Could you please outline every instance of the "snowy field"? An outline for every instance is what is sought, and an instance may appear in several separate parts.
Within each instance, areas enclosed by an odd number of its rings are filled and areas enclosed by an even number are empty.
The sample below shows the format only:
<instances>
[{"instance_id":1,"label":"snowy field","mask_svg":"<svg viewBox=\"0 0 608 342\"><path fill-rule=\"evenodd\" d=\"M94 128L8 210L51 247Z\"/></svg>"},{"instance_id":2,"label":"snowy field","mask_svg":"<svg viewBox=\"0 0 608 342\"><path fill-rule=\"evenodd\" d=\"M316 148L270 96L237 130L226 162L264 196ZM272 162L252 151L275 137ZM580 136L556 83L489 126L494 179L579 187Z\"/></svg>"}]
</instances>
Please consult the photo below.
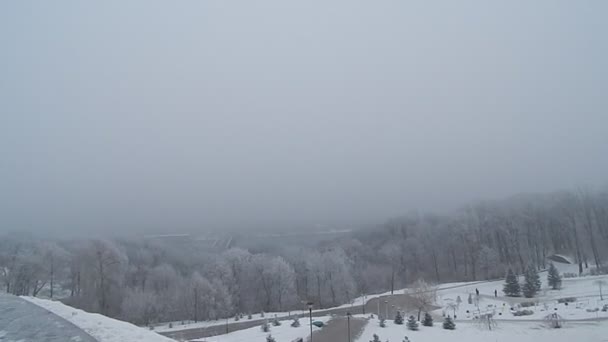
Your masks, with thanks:
<instances>
[{"instance_id":1,"label":"snowy field","mask_svg":"<svg viewBox=\"0 0 608 342\"><path fill-rule=\"evenodd\" d=\"M369 322L360 338L355 342L367 342L373 340L373 334L377 334L382 342L402 342L406 335L411 342L463 341L472 342L566 342L578 341L585 342L603 342L608 341L608 323L602 322L585 322L567 323L562 329L552 329L545 327L542 323L526 322L501 322L491 331L487 330L472 322L457 323L455 331L442 329L441 322L436 322L433 327L420 326L419 331L409 331L405 325L394 325L392 321L388 322L386 328L380 328L376 318Z\"/></svg>"},{"instance_id":2,"label":"snowy field","mask_svg":"<svg viewBox=\"0 0 608 342\"><path fill-rule=\"evenodd\" d=\"M167 338L147 329L141 328L129 323L117 320L98 314L90 313L65 305L60 302L30 297L21 297L63 318L79 327L98 341L101 342L175 342L174 340Z\"/></svg>"},{"instance_id":3,"label":"snowy field","mask_svg":"<svg viewBox=\"0 0 608 342\"><path fill-rule=\"evenodd\" d=\"M608 304L608 297L604 295L604 301L600 300L599 288L595 281L602 280L608 282L608 276L590 276L562 279L562 290L550 290L546 279L547 273L543 271L540 275L542 282L542 291L533 298L515 297L505 297L502 291L504 281L486 282L437 291L437 302L442 308L433 312L434 316L452 315L456 314L457 320L472 320L480 314L492 313L496 320L541 320L550 313L556 313L568 320L574 320L595 319L599 318L608 319L608 312L601 311L604 305ZM576 265L556 265L561 273L576 271ZM525 309L533 311L533 315L514 316L513 312ZM576 301L566 304L557 302L559 298L576 297ZM521 307L521 302L531 302L535 305L528 307ZM476 288L481 293L477 302L475 293ZM473 304L467 303L470 294L473 300ZM493 297L495 289L499 297ZM462 300L458 306L458 296Z\"/></svg>"},{"instance_id":4,"label":"snowy field","mask_svg":"<svg viewBox=\"0 0 608 342\"><path fill-rule=\"evenodd\" d=\"M269 334L276 339L277 342L290 342L295 340L300 337L306 339L310 334L310 326L307 319L300 319L300 327L295 328L290 326L291 320L282 322L282 325L278 326L273 326L270 324L270 330L268 333L261 331L261 325L227 334L206 338L193 341L208 342L235 342L266 341L266 339ZM322 317L315 317L313 321L320 321L325 323L330 320L331 316L324 316ZM321 329L313 325L313 331L317 331Z\"/></svg>"}]
</instances>

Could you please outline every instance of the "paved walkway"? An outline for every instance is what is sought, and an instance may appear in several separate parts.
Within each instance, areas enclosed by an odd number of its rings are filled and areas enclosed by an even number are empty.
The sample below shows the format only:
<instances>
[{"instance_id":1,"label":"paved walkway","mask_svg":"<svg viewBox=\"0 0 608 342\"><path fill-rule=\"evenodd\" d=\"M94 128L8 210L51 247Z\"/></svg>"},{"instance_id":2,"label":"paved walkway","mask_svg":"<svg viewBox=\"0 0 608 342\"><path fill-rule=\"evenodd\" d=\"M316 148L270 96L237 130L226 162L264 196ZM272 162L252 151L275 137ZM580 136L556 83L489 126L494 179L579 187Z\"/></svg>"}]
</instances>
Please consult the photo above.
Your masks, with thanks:
<instances>
[{"instance_id":1,"label":"paved walkway","mask_svg":"<svg viewBox=\"0 0 608 342\"><path fill-rule=\"evenodd\" d=\"M349 341L348 336L348 325L347 318L343 317L337 317L332 319L320 330L314 332L312 342L324 342ZM350 341L355 341L362 333L364 328L367 324L369 320L362 318L350 318ZM310 336L306 341L310 342Z\"/></svg>"},{"instance_id":2,"label":"paved walkway","mask_svg":"<svg viewBox=\"0 0 608 342\"><path fill-rule=\"evenodd\" d=\"M0 342L96 342L96 340L76 326L62 318L40 307L26 301L16 296L0 293Z\"/></svg>"}]
</instances>

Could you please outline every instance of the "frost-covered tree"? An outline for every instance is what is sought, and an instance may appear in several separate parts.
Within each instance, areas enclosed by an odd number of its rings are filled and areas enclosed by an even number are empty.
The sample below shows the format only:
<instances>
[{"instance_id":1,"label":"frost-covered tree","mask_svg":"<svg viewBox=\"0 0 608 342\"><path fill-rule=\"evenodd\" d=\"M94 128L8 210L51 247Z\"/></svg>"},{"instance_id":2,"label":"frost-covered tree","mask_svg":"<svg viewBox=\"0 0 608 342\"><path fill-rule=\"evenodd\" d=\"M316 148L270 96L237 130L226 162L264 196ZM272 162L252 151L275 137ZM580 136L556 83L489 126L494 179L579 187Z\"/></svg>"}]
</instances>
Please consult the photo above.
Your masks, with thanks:
<instances>
[{"instance_id":1,"label":"frost-covered tree","mask_svg":"<svg viewBox=\"0 0 608 342\"><path fill-rule=\"evenodd\" d=\"M505 279L505 283L503 287L503 292L504 292L506 296L515 297L517 297L521 295L521 288L516 275L513 273L512 269L508 269L508 271L507 275Z\"/></svg>"},{"instance_id":2,"label":"frost-covered tree","mask_svg":"<svg viewBox=\"0 0 608 342\"><path fill-rule=\"evenodd\" d=\"M554 290L560 289L561 287L562 280L558 270L553 263L551 263L549 268L547 277L547 281L549 285Z\"/></svg>"},{"instance_id":3,"label":"frost-covered tree","mask_svg":"<svg viewBox=\"0 0 608 342\"><path fill-rule=\"evenodd\" d=\"M418 321L420 318L421 312L429 309L435 303L436 299L436 288L422 279L418 279L412 286L412 291L410 295L412 298L414 304L418 311Z\"/></svg>"},{"instance_id":4,"label":"frost-covered tree","mask_svg":"<svg viewBox=\"0 0 608 342\"><path fill-rule=\"evenodd\" d=\"M158 314L157 297L151 292L144 292L139 289L126 289L125 297L122 303L122 319L141 325L147 326L158 318Z\"/></svg>"},{"instance_id":5,"label":"frost-covered tree","mask_svg":"<svg viewBox=\"0 0 608 342\"><path fill-rule=\"evenodd\" d=\"M483 273L484 279L489 279L494 276L499 264L499 256L495 249L489 247L485 245L482 246L478 256L480 269Z\"/></svg>"}]
</instances>

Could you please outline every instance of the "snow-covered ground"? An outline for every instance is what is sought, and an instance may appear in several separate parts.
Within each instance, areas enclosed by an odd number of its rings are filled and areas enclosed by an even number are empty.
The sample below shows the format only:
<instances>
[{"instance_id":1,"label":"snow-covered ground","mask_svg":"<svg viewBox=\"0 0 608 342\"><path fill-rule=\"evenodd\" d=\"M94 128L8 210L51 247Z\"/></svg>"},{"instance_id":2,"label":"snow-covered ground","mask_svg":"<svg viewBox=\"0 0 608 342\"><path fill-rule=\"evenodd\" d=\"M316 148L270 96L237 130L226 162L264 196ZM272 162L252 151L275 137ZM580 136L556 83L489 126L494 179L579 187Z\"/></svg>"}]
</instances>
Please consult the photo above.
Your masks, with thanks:
<instances>
[{"instance_id":1,"label":"snow-covered ground","mask_svg":"<svg viewBox=\"0 0 608 342\"><path fill-rule=\"evenodd\" d=\"M386 341L393 342L402 342L406 335L411 342L457 341L478 342L510 342L514 341L521 342L570 342L574 341L595 342L608 341L608 322L584 322L566 323L562 329L554 329L548 328L541 323L527 322L499 322L495 328L491 331L483 328L479 325L471 322L456 323L456 330L447 330L443 329L440 322L436 322L433 327L420 326L419 331L409 331L405 325L396 325L388 321L386 328L380 328L377 319L372 319L365 328L360 338L355 342L365 342L372 341L373 334L377 334L382 342Z\"/></svg>"},{"instance_id":2,"label":"snow-covered ground","mask_svg":"<svg viewBox=\"0 0 608 342\"><path fill-rule=\"evenodd\" d=\"M63 318L77 326L96 339L100 342L176 342L173 340L146 329L141 328L129 323L113 319L99 314L89 313L82 310L76 309L56 301L49 300L30 297L21 297Z\"/></svg>"},{"instance_id":3,"label":"snow-covered ground","mask_svg":"<svg viewBox=\"0 0 608 342\"><path fill-rule=\"evenodd\" d=\"M608 282L608 276L590 276L562 279L562 290L550 290L546 280L547 272L540 273L542 284L542 290L536 297L532 298L516 297L518 298L505 297L502 291L504 280L480 283L437 291L437 304L442 307L433 313L437 316L457 314L457 320L473 320L478 314L493 313L495 319L506 320L541 320L550 313L556 313L568 320L592 319L601 318L608 319L608 312L601 312L602 307L608 303L608 296L604 296L604 301L600 300L599 293L599 288L595 281L602 280ZM561 273L576 270L577 265L570 265L556 264ZM520 316L514 316L511 312L523 309L534 311L532 315ZM557 302L558 298L575 297L576 301L567 305ZM534 306L523 308L519 306L523 302L534 302ZM458 296L462 300L455 311L452 306L457 303ZM477 304L475 292L476 288L481 293ZM468 296L472 294L473 304L468 303ZM495 289L499 297L493 297Z\"/></svg>"},{"instance_id":4,"label":"snow-covered ground","mask_svg":"<svg viewBox=\"0 0 608 342\"><path fill-rule=\"evenodd\" d=\"M310 326L307 319L300 319L300 327L295 328L290 326L291 321L285 321L279 326L273 326L270 323L270 330L268 333L261 331L261 326L257 326L223 335L206 338L194 341L215 342L238 342L265 341L269 334L273 336L277 342L291 342L301 337L305 339L310 335ZM325 323L332 317L328 316L324 316L322 317L315 317L313 321L321 321ZM313 332L321 329L313 325Z\"/></svg>"}]
</instances>

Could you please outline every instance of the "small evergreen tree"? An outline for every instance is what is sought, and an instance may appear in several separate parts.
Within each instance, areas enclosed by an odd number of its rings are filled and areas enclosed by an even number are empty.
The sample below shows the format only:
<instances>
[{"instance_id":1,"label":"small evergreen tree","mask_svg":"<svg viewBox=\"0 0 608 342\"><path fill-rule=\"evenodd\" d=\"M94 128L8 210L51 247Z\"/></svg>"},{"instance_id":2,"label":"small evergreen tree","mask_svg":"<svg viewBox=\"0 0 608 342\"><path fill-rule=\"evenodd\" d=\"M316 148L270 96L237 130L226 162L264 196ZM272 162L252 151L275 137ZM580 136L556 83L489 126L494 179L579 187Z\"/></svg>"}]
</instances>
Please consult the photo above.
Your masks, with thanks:
<instances>
[{"instance_id":1,"label":"small evergreen tree","mask_svg":"<svg viewBox=\"0 0 608 342\"><path fill-rule=\"evenodd\" d=\"M415 317L412 314L408 319L407 324L407 328L414 331L418 330L419 326L418 322L417 322Z\"/></svg>"},{"instance_id":2,"label":"small evergreen tree","mask_svg":"<svg viewBox=\"0 0 608 342\"><path fill-rule=\"evenodd\" d=\"M266 339L267 342L276 342L276 340L269 334Z\"/></svg>"},{"instance_id":3,"label":"small evergreen tree","mask_svg":"<svg viewBox=\"0 0 608 342\"><path fill-rule=\"evenodd\" d=\"M402 325L404 323L404 319L399 310L397 310L397 313L395 317L394 322L395 324Z\"/></svg>"},{"instance_id":4,"label":"small evergreen tree","mask_svg":"<svg viewBox=\"0 0 608 342\"><path fill-rule=\"evenodd\" d=\"M386 327L385 319L384 318L380 318L379 326L383 328Z\"/></svg>"},{"instance_id":5,"label":"small evergreen tree","mask_svg":"<svg viewBox=\"0 0 608 342\"><path fill-rule=\"evenodd\" d=\"M252 318L252 314L248 314L248 317L247 317L250 321Z\"/></svg>"},{"instance_id":6,"label":"small evergreen tree","mask_svg":"<svg viewBox=\"0 0 608 342\"><path fill-rule=\"evenodd\" d=\"M473 294L469 293L468 300L467 299L468 304L472 305L473 303L472 295Z\"/></svg>"},{"instance_id":7,"label":"small evergreen tree","mask_svg":"<svg viewBox=\"0 0 608 342\"><path fill-rule=\"evenodd\" d=\"M294 317L292 324L291 322L291 327L300 327L300 324L299 319L296 315L296 317Z\"/></svg>"},{"instance_id":8,"label":"small evergreen tree","mask_svg":"<svg viewBox=\"0 0 608 342\"><path fill-rule=\"evenodd\" d=\"M521 295L521 288L518 281L517 277L513 272L511 269L509 269L506 277L505 282L503 289L503 293L504 292L506 296L515 297L517 297Z\"/></svg>"},{"instance_id":9,"label":"small evergreen tree","mask_svg":"<svg viewBox=\"0 0 608 342\"><path fill-rule=\"evenodd\" d=\"M549 285L554 290L560 289L561 287L561 283L562 281L559 272L553 263L551 263L549 269L547 279L547 281Z\"/></svg>"},{"instance_id":10,"label":"small evergreen tree","mask_svg":"<svg viewBox=\"0 0 608 342\"><path fill-rule=\"evenodd\" d=\"M533 267L528 267L528 268L524 275L525 278L524 283L522 290L523 293L526 298L530 298L534 297L540 288L540 280L535 268Z\"/></svg>"},{"instance_id":11,"label":"small evergreen tree","mask_svg":"<svg viewBox=\"0 0 608 342\"><path fill-rule=\"evenodd\" d=\"M280 326L281 324L281 323L278 319L277 317L274 317L272 321L273 326Z\"/></svg>"},{"instance_id":12,"label":"small evergreen tree","mask_svg":"<svg viewBox=\"0 0 608 342\"><path fill-rule=\"evenodd\" d=\"M261 330L264 332L268 332L270 331L270 327L267 321L266 321L264 322L263 322L261 326Z\"/></svg>"},{"instance_id":13,"label":"small evergreen tree","mask_svg":"<svg viewBox=\"0 0 608 342\"><path fill-rule=\"evenodd\" d=\"M381 342L381 340L380 340L378 335L377 334L373 334L373 340L369 341L372 342Z\"/></svg>"},{"instance_id":14,"label":"small evergreen tree","mask_svg":"<svg viewBox=\"0 0 608 342\"><path fill-rule=\"evenodd\" d=\"M448 315L444 320L443 325L443 329L452 330L456 329L455 328L455 324L451 317Z\"/></svg>"},{"instance_id":15,"label":"small evergreen tree","mask_svg":"<svg viewBox=\"0 0 608 342\"><path fill-rule=\"evenodd\" d=\"M424 320L423 318L422 324L423 326L432 327L433 325L433 319L431 315L427 312L424 315Z\"/></svg>"}]
</instances>

